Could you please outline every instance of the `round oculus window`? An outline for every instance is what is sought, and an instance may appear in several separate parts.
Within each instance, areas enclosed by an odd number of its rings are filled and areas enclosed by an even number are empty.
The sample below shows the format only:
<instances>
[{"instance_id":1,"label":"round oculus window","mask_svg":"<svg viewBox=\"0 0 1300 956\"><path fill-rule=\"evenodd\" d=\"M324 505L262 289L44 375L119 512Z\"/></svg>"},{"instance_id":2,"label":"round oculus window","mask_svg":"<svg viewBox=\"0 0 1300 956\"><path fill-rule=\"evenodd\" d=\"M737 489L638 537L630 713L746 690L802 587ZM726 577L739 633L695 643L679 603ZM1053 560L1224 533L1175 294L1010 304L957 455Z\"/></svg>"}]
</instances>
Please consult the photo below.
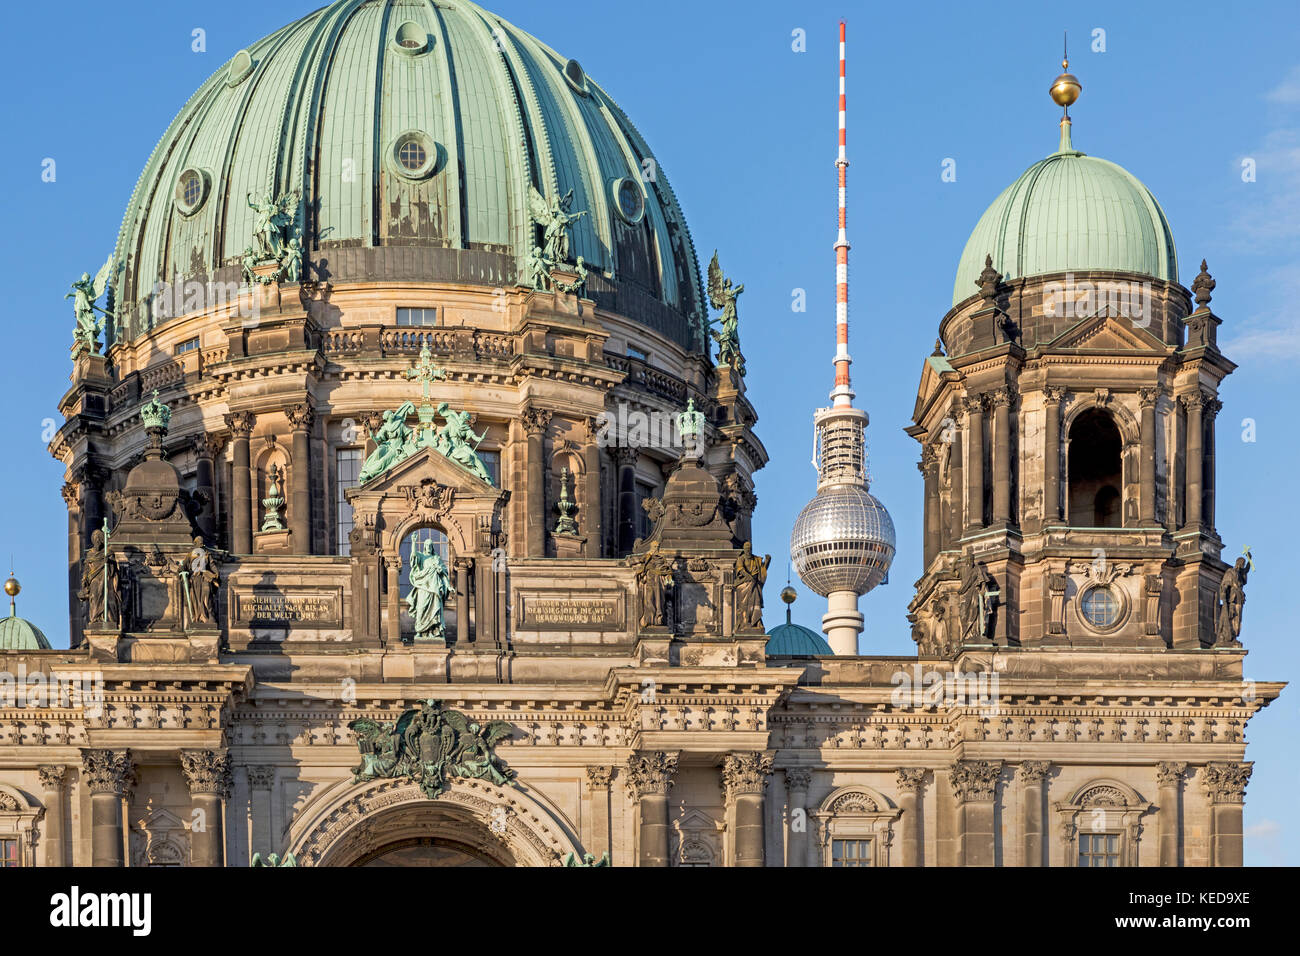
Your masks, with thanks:
<instances>
[{"instance_id":1,"label":"round oculus window","mask_svg":"<svg viewBox=\"0 0 1300 956\"><path fill-rule=\"evenodd\" d=\"M177 183L175 197L175 205L182 215L189 216L196 212L206 199L207 189L207 179L202 171L194 168L188 168L182 171Z\"/></svg>"},{"instance_id":2,"label":"round oculus window","mask_svg":"<svg viewBox=\"0 0 1300 956\"><path fill-rule=\"evenodd\" d=\"M436 143L425 134L418 131L409 131L398 136L391 149L391 163L396 172L405 179L418 180L427 178L433 174L439 158L439 149Z\"/></svg>"},{"instance_id":3,"label":"round oculus window","mask_svg":"<svg viewBox=\"0 0 1300 956\"><path fill-rule=\"evenodd\" d=\"M1110 586L1100 586L1087 589L1080 597L1080 613L1086 623L1094 629L1103 631L1112 629L1118 624L1124 607L1118 596Z\"/></svg>"},{"instance_id":4,"label":"round oculus window","mask_svg":"<svg viewBox=\"0 0 1300 956\"><path fill-rule=\"evenodd\" d=\"M644 198L641 188L634 180L627 178L621 178L615 181L612 188L615 208L619 216L627 223L634 225L640 222L644 213Z\"/></svg>"},{"instance_id":5,"label":"round oculus window","mask_svg":"<svg viewBox=\"0 0 1300 956\"><path fill-rule=\"evenodd\" d=\"M226 82L229 87L235 87L251 74L254 64L251 54L246 50L240 50L233 57L227 72Z\"/></svg>"}]
</instances>

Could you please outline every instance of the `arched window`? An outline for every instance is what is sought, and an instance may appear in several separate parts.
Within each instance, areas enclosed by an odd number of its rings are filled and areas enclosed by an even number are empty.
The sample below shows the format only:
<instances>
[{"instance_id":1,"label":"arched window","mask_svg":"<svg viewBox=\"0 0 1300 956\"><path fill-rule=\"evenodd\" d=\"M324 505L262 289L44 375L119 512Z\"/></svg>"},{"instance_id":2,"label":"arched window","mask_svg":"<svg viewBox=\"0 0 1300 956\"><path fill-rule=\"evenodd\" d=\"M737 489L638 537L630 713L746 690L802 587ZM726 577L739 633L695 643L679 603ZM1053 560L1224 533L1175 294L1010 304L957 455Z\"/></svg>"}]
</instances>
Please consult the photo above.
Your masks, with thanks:
<instances>
[{"instance_id":1,"label":"arched window","mask_svg":"<svg viewBox=\"0 0 1300 956\"><path fill-rule=\"evenodd\" d=\"M1099 409L1088 409L1075 419L1069 430L1068 492L1069 521L1072 525L1082 527L1118 528L1122 526L1122 514L1120 488L1122 484L1121 437L1118 429L1110 415Z\"/></svg>"}]
</instances>

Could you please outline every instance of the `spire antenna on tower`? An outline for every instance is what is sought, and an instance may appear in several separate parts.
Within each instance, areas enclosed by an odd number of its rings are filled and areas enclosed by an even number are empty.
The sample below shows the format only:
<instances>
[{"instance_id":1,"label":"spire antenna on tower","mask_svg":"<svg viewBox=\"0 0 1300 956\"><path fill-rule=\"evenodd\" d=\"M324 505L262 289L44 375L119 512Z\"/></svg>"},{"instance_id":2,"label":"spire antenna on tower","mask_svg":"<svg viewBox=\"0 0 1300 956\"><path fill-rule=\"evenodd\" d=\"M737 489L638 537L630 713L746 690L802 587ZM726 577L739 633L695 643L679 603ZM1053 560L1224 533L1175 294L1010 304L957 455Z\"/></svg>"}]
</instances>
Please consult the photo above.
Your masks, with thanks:
<instances>
[{"instance_id":1,"label":"spire antenna on tower","mask_svg":"<svg viewBox=\"0 0 1300 956\"><path fill-rule=\"evenodd\" d=\"M838 177L838 231L834 246L836 255L836 323L835 384L830 394L831 407L818 410L814 416L815 440L814 463L818 470L817 494L797 518L791 534L791 557L795 570L810 589L828 599L828 610L821 623L835 654L855 655L864 620L857 607L858 598L884 581L896 550L893 522L884 506L869 491L865 430L870 420L865 410L854 407L850 375L851 358L848 351L848 293L847 172L846 23L840 21L837 173Z\"/></svg>"}]
</instances>

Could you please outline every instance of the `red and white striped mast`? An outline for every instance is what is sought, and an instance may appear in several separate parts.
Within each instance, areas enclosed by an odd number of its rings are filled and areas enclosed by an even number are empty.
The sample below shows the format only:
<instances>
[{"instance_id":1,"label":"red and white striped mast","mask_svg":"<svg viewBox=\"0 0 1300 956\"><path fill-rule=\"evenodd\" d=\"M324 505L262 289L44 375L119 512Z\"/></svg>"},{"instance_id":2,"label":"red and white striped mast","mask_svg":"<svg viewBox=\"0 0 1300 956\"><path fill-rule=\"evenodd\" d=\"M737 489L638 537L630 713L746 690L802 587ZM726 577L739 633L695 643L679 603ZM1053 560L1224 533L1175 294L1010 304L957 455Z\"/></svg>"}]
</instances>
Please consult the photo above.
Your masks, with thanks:
<instances>
[{"instance_id":1,"label":"red and white striped mast","mask_svg":"<svg viewBox=\"0 0 1300 956\"><path fill-rule=\"evenodd\" d=\"M838 155L836 162L838 177L838 233L835 245L836 257L836 322L837 342L835 362L835 387L831 394L834 406L840 408L851 407L854 394L850 382L851 357L848 352L848 256L850 245L847 239L847 170L849 163L847 155L846 116L846 23L841 19L839 30L839 68Z\"/></svg>"}]
</instances>

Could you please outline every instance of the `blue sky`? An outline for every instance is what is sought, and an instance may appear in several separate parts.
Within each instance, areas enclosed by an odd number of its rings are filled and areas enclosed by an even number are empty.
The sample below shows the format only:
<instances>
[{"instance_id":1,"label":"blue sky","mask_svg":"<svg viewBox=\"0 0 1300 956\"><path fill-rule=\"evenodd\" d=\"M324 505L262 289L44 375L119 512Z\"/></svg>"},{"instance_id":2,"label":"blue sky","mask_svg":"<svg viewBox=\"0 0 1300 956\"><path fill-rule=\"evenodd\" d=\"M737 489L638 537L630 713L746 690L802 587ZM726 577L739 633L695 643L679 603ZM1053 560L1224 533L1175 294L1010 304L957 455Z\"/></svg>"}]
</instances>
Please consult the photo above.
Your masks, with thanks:
<instances>
[{"instance_id":1,"label":"blue sky","mask_svg":"<svg viewBox=\"0 0 1300 956\"><path fill-rule=\"evenodd\" d=\"M1292 371L1300 357L1300 321L1292 304L1300 290L1300 49L1291 4L1263 2L1225 14L1220 4L1001 4L996 11L972 4L747 3L569 1L562 7L530 0L501 0L487 6L582 64L624 107L653 148L684 208L703 262L716 246L727 271L747 286L740 309L750 391L773 462L759 475L755 549L773 553L773 576L783 576L790 525L815 485L808 455L812 409L824 404L833 378L836 36L840 16L849 22L851 345L858 402L869 410L874 489L894 514L900 547L891 582L865 599L865 653L912 653L904 613L920 564L918 448L905 435L922 363L951 300L953 273L967 236L985 206L1027 166L1056 148L1058 112L1047 97L1067 28L1083 96L1074 110L1074 147L1122 164L1147 184L1165 207L1178 244L1182 282L1189 285L1203 256L1215 277L1221 346L1241 368L1225 382L1218 440L1219 528L1231 555L1250 545L1256 558L1245 615L1246 672L1255 679L1290 680L1300 657L1285 563L1293 545L1298 401ZM0 475L0 561L12 554L23 587L19 609L66 647L66 515L60 495L61 467L44 449L70 371L71 309L62 299L72 278L104 262L137 177L160 134L194 89L238 49L314 8L314 3L227 0L219 4L65 2L56 21L37 3L14 6L0 42L8 83L1 164L4 374L0 382L10 456ZM1298 781L1291 747L1300 730L1294 688L1250 724L1247 862L1300 863L1300 838L1287 813ZM821 610L807 594L795 605L798 620L817 628ZM944 159L956 160L956 182L940 181ZM807 312L790 310L795 289L807 291ZM207 53L191 50L195 28L206 30ZM57 181L41 181L44 159L56 160ZM794 30L807 31L806 53L791 50ZM1242 181L1244 159L1255 160L1255 182ZM1242 441L1245 419L1254 420L1256 441Z\"/></svg>"}]
</instances>

